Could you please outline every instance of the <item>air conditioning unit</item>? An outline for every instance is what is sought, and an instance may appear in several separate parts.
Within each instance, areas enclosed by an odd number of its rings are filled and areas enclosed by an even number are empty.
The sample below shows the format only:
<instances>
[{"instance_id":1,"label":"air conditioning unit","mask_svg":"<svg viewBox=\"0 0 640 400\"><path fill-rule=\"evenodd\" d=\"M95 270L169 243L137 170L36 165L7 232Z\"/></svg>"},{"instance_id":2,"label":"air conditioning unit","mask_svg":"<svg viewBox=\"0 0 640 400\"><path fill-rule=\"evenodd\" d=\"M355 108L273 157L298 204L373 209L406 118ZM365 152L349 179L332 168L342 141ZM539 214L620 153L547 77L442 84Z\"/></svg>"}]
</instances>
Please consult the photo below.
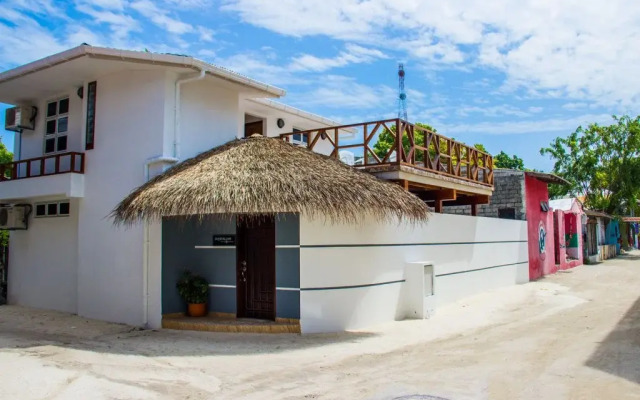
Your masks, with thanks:
<instances>
[{"instance_id":1,"label":"air conditioning unit","mask_svg":"<svg viewBox=\"0 0 640 400\"><path fill-rule=\"evenodd\" d=\"M31 205L0 205L0 229L13 230L24 230L28 229L28 217L31 211Z\"/></svg>"},{"instance_id":2,"label":"air conditioning unit","mask_svg":"<svg viewBox=\"0 0 640 400\"><path fill-rule=\"evenodd\" d=\"M7 108L5 114L5 130L11 131L34 130L35 126L35 121L37 113L37 108L32 106L16 106L18 107Z\"/></svg>"}]
</instances>

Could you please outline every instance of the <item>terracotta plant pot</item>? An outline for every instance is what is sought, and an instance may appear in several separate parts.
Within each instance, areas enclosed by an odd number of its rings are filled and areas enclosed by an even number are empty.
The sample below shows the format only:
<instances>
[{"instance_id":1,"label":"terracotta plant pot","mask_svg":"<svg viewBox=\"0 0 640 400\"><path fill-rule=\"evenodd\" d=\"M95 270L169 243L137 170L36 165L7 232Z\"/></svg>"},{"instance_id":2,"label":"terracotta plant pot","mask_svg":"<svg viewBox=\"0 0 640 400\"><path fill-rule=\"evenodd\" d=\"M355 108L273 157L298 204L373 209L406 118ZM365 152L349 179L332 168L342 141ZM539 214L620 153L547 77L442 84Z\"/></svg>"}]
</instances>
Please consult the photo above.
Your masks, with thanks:
<instances>
[{"instance_id":1,"label":"terracotta plant pot","mask_svg":"<svg viewBox=\"0 0 640 400\"><path fill-rule=\"evenodd\" d=\"M191 317L203 317L207 314L206 303L201 303L199 304L188 304L188 315Z\"/></svg>"}]
</instances>

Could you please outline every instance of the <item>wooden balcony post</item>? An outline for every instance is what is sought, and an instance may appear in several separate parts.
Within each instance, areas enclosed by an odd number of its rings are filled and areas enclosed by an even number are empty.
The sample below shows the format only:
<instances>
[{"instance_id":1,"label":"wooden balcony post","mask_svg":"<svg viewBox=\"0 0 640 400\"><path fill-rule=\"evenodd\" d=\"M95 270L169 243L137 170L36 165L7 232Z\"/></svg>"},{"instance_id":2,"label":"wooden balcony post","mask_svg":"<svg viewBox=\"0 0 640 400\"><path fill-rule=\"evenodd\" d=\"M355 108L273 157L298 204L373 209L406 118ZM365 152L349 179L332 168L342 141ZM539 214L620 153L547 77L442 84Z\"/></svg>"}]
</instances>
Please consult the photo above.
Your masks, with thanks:
<instances>
[{"instance_id":1,"label":"wooden balcony post","mask_svg":"<svg viewBox=\"0 0 640 400\"><path fill-rule=\"evenodd\" d=\"M401 120L398 117L395 121L396 127L396 164L400 165L403 153L402 134Z\"/></svg>"}]
</instances>

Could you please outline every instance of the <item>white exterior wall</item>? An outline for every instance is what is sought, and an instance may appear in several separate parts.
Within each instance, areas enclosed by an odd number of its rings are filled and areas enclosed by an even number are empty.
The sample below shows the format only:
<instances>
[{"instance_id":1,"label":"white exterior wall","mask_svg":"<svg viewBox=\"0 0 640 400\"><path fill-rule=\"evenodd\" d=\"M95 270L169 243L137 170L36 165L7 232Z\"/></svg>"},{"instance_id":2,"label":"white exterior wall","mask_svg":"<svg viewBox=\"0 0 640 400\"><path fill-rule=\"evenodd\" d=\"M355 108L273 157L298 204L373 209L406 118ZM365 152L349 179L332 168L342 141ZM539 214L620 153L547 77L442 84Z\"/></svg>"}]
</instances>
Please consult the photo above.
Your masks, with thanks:
<instances>
[{"instance_id":1,"label":"white exterior wall","mask_svg":"<svg viewBox=\"0 0 640 400\"><path fill-rule=\"evenodd\" d=\"M203 80L184 84L181 90L182 94L180 129L181 143L180 159L186 159L237 138L242 130L238 117L240 113L239 102L239 92L225 89L207 80Z\"/></svg>"},{"instance_id":2,"label":"white exterior wall","mask_svg":"<svg viewBox=\"0 0 640 400\"><path fill-rule=\"evenodd\" d=\"M78 200L70 200L70 215L62 217L31 218L29 222L29 229L24 231L12 231L10 239L10 264L8 279L8 297L9 303L74 313L77 312L77 280Z\"/></svg>"},{"instance_id":3,"label":"white exterior wall","mask_svg":"<svg viewBox=\"0 0 640 400\"><path fill-rule=\"evenodd\" d=\"M379 223L370 218L360 225L326 224L320 221L301 218L300 245L301 324L303 333L340 331L360 328L407 317L408 311L403 297L406 263L423 261L434 265L436 306L440 306L477 293L499 287L528 281L527 221L520 221L441 214L433 214L426 225L388 224Z\"/></svg>"},{"instance_id":4,"label":"white exterior wall","mask_svg":"<svg viewBox=\"0 0 640 400\"><path fill-rule=\"evenodd\" d=\"M115 206L136 187L145 182L144 169L145 160L162 154L163 146L165 98L174 94L167 91L166 74L162 71L126 71L97 79L95 148L86 152L85 181L85 196L81 201L79 218L78 314L87 317L136 325L144 325L143 238L143 226L136 225L126 229L114 227L108 216Z\"/></svg>"}]
</instances>

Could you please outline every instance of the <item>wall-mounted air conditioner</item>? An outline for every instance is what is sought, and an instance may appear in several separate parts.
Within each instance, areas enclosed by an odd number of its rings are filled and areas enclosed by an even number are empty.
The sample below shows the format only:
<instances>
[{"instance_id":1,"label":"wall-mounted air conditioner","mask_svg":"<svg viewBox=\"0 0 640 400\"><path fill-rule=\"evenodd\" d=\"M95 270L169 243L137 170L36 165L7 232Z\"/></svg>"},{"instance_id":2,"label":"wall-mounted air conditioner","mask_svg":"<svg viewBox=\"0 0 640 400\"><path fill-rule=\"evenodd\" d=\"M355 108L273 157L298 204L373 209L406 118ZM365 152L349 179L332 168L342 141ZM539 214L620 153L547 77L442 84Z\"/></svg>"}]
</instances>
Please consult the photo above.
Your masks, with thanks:
<instances>
[{"instance_id":1,"label":"wall-mounted air conditioner","mask_svg":"<svg viewBox=\"0 0 640 400\"><path fill-rule=\"evenodd\" d=\"M37 108L32 106L16 106L18 107L7 108L5 114L5 130L11 131L34 130L35 126L35 121L37 113Z\"/></svg>"},{"instance_id":2,"label":"wall-mounted air conditioner","mask_svg":"<svg viewBox=\"0 0 640 400\"><path fill-rule=\"evenodd\" d=\"M28 217L31 211L31 205L0 205L0 229L13 230L24 230L28 229Z\"/></svg>"}]
</instances>

